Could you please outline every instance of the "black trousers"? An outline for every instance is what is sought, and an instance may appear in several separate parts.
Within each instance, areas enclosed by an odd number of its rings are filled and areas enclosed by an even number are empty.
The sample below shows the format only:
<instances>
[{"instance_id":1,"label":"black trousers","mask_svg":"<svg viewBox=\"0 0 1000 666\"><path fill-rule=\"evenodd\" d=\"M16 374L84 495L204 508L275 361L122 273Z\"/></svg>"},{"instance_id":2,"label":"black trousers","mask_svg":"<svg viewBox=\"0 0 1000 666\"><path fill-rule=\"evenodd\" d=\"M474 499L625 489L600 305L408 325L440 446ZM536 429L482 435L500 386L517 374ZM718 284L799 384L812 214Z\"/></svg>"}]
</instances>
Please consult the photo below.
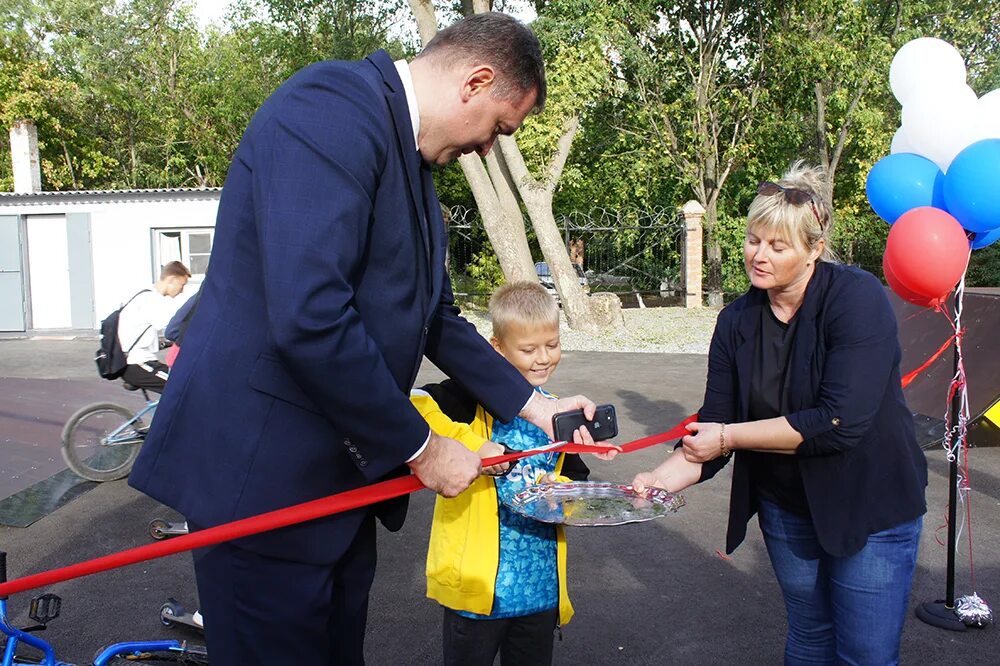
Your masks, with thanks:
<instances>
[{"instance_id":1,"label":"black trousers","mask_svg":"<svg viewBox=\"0 0 1000 666\"><path fill-rule=\"evenodd\" d=\"M554 633L558 623L559 612L557 608L526 616L498 619L469 619L445 607L443 623L444 666L492 666L499 650L501 666L550 666L552 662Z\"/></svg>"},{"instance_id":2,"label":"black trousers","mask_svg":"<svg viewBox=\"0 0 1000 666\"><path fill-rule=\"evenodd\" d=\"M307 664L311 666L364 665L363 647L367 616L369 591L376 567L375 519L368 517L344 555L334 564L316 565L267 557L227 543L195 551L195 568L201 611L204 617L207 647L212 666L276 666L284 664Z\"/></svg>"},{"instance_id":3,"label":"black trousers","mask_svg":"<svg viewBox=\"0 0 1000 666\"><path fill-rule=\"evenodd\" d=\"M153 360L138 364L128 364L122 376L123 381L138 388L162 394L169 374L169 367L160 361Z\"/></svg>"}]
</instances>

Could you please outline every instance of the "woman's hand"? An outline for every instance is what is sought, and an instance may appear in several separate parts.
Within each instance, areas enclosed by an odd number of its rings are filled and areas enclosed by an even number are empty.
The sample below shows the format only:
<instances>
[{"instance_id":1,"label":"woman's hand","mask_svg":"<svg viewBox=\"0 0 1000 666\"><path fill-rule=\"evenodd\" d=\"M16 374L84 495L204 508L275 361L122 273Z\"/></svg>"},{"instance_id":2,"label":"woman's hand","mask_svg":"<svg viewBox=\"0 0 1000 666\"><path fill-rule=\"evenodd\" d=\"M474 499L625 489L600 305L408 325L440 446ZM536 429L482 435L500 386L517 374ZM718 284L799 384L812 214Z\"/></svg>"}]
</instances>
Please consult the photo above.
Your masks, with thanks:
<instances>
[{"instance_id":1,"label":"woman's hand","mask_svg":"<svg viewBox=\"0 0 1000 666\"><path fill-rule=\"evenodd\" d=\"M504 455L505 451L504 447L492 441L486 441L477 452L482 460L483 459ZM482 475L495 476L499 476L504 474L510 467L510 463L504 463L482 468Z\"/></svg>"},{"instance_id":2,"label":"woman's hand","mask_svg":"<svg viewBox=\"0 0 1000 666\"><path fill-rule=\"evenodd\" d=\"M665 489L665 482L658 477L654 471L650 472L642 472L636 475L631 484L633 489L639 494L645 493L648 488L660 488Z\"/></svg>"},{"instance_id":3,"label":"woman's hand","mask_svg":"<svg viewBox=\"0 0 1000 666\"><path fill-rule=\"evenodd\" d=\"M688 424L686 428L691 434L682 437L684 459L693 463L704 463L712 460L722 455L723 451L721 446L722 424L716 423L702 423L697 422Z\"/></svg>"},{"instance_id":4,"label":"woman's hand","mask_svg":"<svg viewBox=\"0 0 1000 666\"><path fill-rule=\"evenodd\" d=\"M672 492L677 492L698 482L701 476L702 464L688 461L681 451L675 451L660 465L654 470L637 474L632 483L633 490L642 495L650 488L660 488Z\"/></svg>"}]
</instances>

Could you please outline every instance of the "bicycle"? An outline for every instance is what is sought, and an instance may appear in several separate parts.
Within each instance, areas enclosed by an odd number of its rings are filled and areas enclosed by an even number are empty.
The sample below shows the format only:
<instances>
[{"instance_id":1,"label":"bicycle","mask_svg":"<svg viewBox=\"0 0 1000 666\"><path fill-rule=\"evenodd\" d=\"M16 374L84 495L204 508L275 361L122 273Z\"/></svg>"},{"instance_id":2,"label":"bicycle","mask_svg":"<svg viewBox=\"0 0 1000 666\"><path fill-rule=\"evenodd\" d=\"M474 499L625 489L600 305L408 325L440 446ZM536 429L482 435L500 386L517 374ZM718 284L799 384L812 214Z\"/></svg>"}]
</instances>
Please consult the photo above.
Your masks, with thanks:
<instances>
[{"instance_id":1,"label":"bicycle","mask_svg":"<svg viewBox=\"0 0 1000 666\"><path fill-rule=\"evenodd\" d=\"M48 593L33 598L30 606L29 617L38 624L22 629L12 626L7 615L7 597L0 597L0 636L6 637L6 644L1 654L3 666L75 666L69 663L57 660L53 645L31 634L45 629L47 624L59 616L62 601L60 597ZM107 666L128 664L139 662L154 664L209 664L207 650L202 646L189 644L175 640L156 640L152 641L133 641L117 643L100 649L92 662L92 666ZM22 644L42 653L42 657L33 657L28 661L16 654ZM6 582L6 553L0 550L0 583Z\"/></svg>"},{"instance_id":2,"label":"bicycle","mask_svg":"<svg viewBox=\"0 0 1000 666\"><path fill-rule=\"evenodd\" d=\"M62 455L68 467L79 476L90 481L102 482L120 479L128 475L148 431L149 425L159 400L150 398L147 391L123 382L124 388L131 391L140 390L146 400L146 406L136 413L117 403L103 402L87 405L72 415L62 430Z\"/></svg>"}]
</instances>

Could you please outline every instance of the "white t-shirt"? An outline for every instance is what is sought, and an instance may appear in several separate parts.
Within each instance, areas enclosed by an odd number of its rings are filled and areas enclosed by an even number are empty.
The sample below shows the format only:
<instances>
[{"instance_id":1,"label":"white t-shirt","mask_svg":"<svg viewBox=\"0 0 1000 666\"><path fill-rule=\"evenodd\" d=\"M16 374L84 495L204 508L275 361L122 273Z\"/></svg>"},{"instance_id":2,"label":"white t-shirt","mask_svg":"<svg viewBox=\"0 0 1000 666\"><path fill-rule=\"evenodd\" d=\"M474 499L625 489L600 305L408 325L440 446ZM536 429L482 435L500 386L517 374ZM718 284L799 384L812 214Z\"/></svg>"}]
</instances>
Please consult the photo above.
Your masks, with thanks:
<instances>
[{"instance_id":1,"label":"white t-shirt","mask_svg":"<svg viewBox=\"0 0 1000 666\"><path fill-rule=\"evenodd\" d=\"M127 364L134 365L157 359L159 348L158 333L164 329L181 303L177 299L160 294L153 286L149 291L138 294L119 314L118 336L121 347L127 354Z\"/></svg>"}]
</instances>

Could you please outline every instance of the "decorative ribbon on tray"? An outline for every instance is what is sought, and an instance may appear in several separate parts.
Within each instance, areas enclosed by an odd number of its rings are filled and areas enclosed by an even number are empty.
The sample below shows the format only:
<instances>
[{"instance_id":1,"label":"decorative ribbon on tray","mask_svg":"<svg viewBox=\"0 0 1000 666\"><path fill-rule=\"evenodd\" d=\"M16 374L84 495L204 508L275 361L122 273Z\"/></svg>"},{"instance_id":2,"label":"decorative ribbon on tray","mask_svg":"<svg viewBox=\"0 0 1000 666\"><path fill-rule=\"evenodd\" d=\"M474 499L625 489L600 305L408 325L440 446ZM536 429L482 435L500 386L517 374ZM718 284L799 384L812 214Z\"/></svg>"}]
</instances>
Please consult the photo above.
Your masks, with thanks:
<instances>
[{"instance_id":1,"label":"decorative ribbon on tray","mask_svg":"<svg viewBox=\"0 0 1000 666\"><path fill-rule=\"evenodd\" d=\"M149 544L63 567L11 580L0 584L0 600L9 595L105 571L268 531L366 506L414 492L425 487L415 475L409 475L388 480L285 508L223 524L164 541ZM513 461L542 452L589 453L612 451L614 446L590 446L565 443L558 446L519 452L484 459L481 464L485 467ZM687 433L685 426L696 419L698 415L691 415L668 431L629 442L620 447L623 453L627 453L680 438Z\"/></svg>"}]
</instances>

